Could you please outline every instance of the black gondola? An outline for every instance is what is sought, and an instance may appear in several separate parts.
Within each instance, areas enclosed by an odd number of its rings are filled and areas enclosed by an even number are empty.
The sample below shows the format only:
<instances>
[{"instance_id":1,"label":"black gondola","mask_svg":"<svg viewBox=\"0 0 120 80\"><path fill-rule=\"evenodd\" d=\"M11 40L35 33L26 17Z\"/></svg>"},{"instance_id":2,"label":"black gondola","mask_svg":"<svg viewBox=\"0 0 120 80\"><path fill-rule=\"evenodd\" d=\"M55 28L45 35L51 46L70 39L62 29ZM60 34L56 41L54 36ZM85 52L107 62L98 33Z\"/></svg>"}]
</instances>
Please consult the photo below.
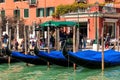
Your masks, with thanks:
<instances>
[{"instance_id":1,"label":"black gondola","mask_svg":"<svg viewBox=\"0 0 120 80\"><path fill-rule=\"evenodd\" d=\"M66 67L71 66L74 64L72 63L67 59L63 56L62 51L55 51L57 50L50 51L50 53L43 51L39 51L37 47L34 48L34 53L45 61L48 62L52 63L53 64Z\"/></svg>"},{"instance_id":2,"label":"black gondola","mask_svg":"<svg viewBox=\"0 0 120 80\"><path fill-rule=\"evenodd\" d=\"M23 54L25 53L15 51L11 51L8 49L6 49L6 53L10 55L12 57L21 61L32 64L39 65L43 65L47 63L39 57L35 55L27 54Z\"/></svg>"}]
</instances>

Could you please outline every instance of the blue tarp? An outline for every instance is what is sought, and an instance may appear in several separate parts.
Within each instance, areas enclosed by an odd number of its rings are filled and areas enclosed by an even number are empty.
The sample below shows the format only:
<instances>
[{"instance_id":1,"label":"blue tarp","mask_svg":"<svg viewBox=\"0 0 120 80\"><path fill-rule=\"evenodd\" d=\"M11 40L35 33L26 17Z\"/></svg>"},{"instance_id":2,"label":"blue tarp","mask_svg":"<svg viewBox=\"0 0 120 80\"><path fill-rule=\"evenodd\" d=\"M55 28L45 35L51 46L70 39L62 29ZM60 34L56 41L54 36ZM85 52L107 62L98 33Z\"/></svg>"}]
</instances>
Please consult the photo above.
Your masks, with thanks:
<instances>
[{"instance_id":1,"label":"blue tarp","mask_svg":"<svg viewBox=\"0 0 120 80\"><path fill-rule=\"evenodd\" d=\"M40 57L36 56L35 56L27 54L26 55L20 52L13 51L12 53L12 57L16 57L28 59L38 59Z\"/></svg>"},{"instance_id":2,"label":"blue tarp","mask_svg":"<svg viewBox=\"0 0 120 80\"><path fill-rule=\"evenodd\" d=\"M39 65L43 65L47 63L44 61L39 57L35 55L27 54L22 53L20 52L12 51L11 56L21 61L32 64Z\"/></svg>"},{"instance_id":3,"label":"blue tarp","mask_svg":"<svg viewBox=\"0 0 120 80\"><path fill-rule=\"evenodd\" d=\"M66 59L62 53L62 51L58 51L54 50L56 51L50 51L50 53L42 51L38 51L40 52L36 54L45 61L52 63L56 65L67 67L69 66L73 66L73 63Z\"/></svg>"},{"instance_id":4,"label":"blue tarp","mask_svg":"<svg viewBox=\"0 0 120 80\"><path fill-rule=\"evenodd\" d=\"M69 50L68 54L77 58L79 58L83 60L97 62L102 62L102 53L100 52L89 50L85 50L87 51L79 51L74 53L70 51ZM120 64L120 52L112 50L106 50L108 51L104 51L104 61L105 63L116 64Z\"/></svg>"},{"instance_id":5,"label":"blue tarp","mask_svg":"<svg viewBox=\"0 0 120 80\"><path fill-rule=\"evenodd\" d=\"M55 59L61 59L65 60L67 59L63 56L62 51L58 51L54 50L56 51L51 51L50 53L42 51L39 51L39 55L42 56L44 56Z\"/></svg>"}]
</instances>

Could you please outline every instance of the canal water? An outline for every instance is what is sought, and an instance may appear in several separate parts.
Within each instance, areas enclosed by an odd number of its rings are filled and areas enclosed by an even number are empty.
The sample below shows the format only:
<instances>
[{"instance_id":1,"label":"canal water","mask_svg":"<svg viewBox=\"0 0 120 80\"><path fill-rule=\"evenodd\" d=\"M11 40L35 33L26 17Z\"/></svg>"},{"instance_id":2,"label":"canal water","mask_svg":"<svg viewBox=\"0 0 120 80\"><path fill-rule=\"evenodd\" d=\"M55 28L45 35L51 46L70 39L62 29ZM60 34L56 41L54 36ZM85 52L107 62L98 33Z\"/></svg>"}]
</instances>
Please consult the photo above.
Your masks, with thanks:
<instances>
[{"instance_id":1,"label":"canal water","mask_svg":"<svg viewBox=\"0 0 120 80\"><path fill-rule=\"evenodd\" d=\"M105 71L103 72L102 73L101 69L90 69L79 66L74 72L73 67L63 67L55 65L51 65L49 69L47 66L48 65L38 65L40 66L32 65L26 66L26 63L18 62L20 63L11 63L10 65L6 64L0 64L0 80L120 80L120 66L113 67L109 68L105 68Z\"/></svg>"}]
</instances>

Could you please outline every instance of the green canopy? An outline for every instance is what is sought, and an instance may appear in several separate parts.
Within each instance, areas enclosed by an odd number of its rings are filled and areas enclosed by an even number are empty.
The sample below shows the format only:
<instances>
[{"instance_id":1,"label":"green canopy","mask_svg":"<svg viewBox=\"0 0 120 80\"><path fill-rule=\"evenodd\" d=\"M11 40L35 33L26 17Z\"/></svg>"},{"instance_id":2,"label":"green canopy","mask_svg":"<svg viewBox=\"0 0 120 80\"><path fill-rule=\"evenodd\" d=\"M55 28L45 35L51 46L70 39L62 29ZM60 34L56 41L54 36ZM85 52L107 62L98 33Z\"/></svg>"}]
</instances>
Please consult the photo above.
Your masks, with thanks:
<instances>
[{"instance_id":1,"label":"green canopy","mask_svg":"<svg viewBox=\"0 0 120 80\"><path fill-rule=\"evenodd\" d=\"M52 21L47 21L39 25L40 27L39 28L35 28L35 31L43 30L44 27L51 27L49 26L58 27L64 27L62 26L68 27L72 27L77 25L77 23L72 21L54 21L50 20Z\"/></svg>"},{"instance_id":2,"label":"green canopy","mask_svg":"<svg viewBox=\"0 0 120 80\"><path fill-rule=\"evenodd\" d=\"M57 26L56 22L54 21L47 21L39 25L42 27L53 26Z\"/></svg>"},{"instance_id":3,"label":"green canopy","mask_svg":"<svg viewBox=\"0 0 120 80\"><path fill-rule=\"evenodd\" d=\"M47 21L39 25L39 28L35 28L35 31L43 30L44 27L52 26L56 26L56 22L54 21Z\"/></svg>"},{"instance_id":4,"label":"green canopy","mask_svg":"<svg viewBox=\"0 0 120 80\"><path fill-rule=\"evenodd\" d=\"M60 25L57 25L61 27L62 26L72 27L76 25L78 23L71 21L60 21L56 22Z\"/></svg>"},{"instance_id":5,"label":"green canopy","mask_svg":"<svg viewBox=\"0 0 120 80\"><path fill-rule=\"evenodd\" d=\"M76 22L70 21L49 21L45 22L39 25L42 27L46 27L51 26L57 27L68 26L73 26L77 24Z\"/></svg>"}]
</instances>

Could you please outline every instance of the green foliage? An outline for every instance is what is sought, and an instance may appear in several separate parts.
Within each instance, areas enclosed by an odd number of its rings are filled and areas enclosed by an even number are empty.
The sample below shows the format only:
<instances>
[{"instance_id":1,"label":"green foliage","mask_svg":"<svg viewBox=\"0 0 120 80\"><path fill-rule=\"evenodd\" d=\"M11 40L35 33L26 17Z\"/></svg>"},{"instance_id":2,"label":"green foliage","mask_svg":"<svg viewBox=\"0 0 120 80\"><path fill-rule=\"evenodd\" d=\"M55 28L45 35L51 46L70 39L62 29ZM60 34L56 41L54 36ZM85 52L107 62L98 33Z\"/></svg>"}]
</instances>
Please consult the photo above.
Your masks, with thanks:
<instances>
[{"instance_id":1,"label":"green foliage","mask_svg":"<svg viewBox=\"0 0 120 80\"><path fill-rule=\"evenodd\" d=\"M74 3L70 5L60 5L56 7L56 12L53 14L54 16L61 15L71 12L73 12L77 11L78 8L86 8L90 5L89 4L81 3L77 4L79 3Z\"/></svg>"},{"instance_id":2,"label":"green foliage","mask_svg":"<svg viewBox=\"0 0 120 80\"><path fill-rule=\"evenodd\" d=\"M91 6L94 6L96 4L92 4L80 3L74 2L76 3L74 3L70 5L60 5L56 7L56 9L55 13L53 13L54 18L55 17L59 17L57 16L63 15L70 12L76 12L78 9L79 8L85 9ZM104 3L98 5L103 6L104 6Z\"/></svg>"},{"instance_id":3,"label":"green foliage","mask_svg":"<svg viewBox=\"0 0 120 80\"><path fill-rule=\"evenodd\" d=\"M68 12L70 9L70 5L59 5L56 10L56 15L62 15L66 13L68 13Z\"/></svg>"}]
</instances>

